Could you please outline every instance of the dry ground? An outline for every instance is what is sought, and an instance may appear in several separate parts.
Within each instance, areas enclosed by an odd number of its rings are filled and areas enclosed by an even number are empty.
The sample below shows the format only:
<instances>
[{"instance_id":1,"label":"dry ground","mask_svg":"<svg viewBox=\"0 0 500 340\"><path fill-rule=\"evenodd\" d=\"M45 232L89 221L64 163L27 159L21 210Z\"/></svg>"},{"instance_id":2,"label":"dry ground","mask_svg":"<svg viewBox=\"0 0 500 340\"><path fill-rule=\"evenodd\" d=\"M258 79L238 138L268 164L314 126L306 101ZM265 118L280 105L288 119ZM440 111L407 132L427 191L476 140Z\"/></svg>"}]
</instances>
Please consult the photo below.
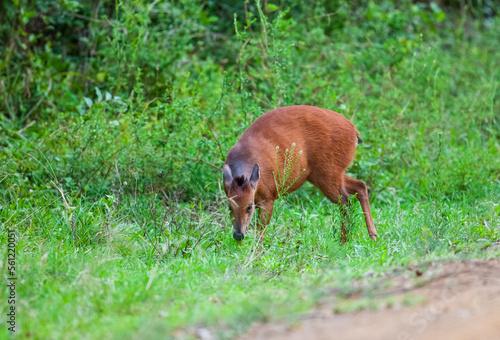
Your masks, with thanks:
<instances>
[{"instance_id":1,"label":"dry ground","mask_svg":"<svg viewBox=\"0 0 500 340\"><path fill-rule=\"evenodd\" d=\"M352 312L339 312L339 299L327 302L311 313L293 322L282 321L268 324L255 324L252 328L242 339L270 339L305 340L327 339L352 340L356 339L371 340L383 339L408 340L452 339L495 340L500 339L500 260L437 263L430 263L427 268L412 268L408 271L379 281L376 287L372 287L376 293L365 301L370 301L371 306L378 306L376 310L368 308ZM360 299L354 295L350 300ZM412 301L409 305L403 301Z\"/></svg>"}]
</instances>

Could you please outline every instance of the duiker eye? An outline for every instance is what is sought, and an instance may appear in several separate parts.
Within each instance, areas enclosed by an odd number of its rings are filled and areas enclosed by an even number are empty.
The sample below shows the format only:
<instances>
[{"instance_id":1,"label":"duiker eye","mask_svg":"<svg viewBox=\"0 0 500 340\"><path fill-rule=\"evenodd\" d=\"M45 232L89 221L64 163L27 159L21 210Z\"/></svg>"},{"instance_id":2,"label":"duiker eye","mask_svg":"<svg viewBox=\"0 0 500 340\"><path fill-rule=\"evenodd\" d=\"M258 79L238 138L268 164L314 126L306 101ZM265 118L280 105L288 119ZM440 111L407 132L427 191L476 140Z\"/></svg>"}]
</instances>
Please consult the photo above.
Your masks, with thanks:
<instances>
[{"instance_id":1,"label":"duiker eye","mask_svg":"<svg viewBox=\"0 0 500 340\"><path fill-rule=\"evenodd\" d=\"M250 204L247 208L247 213L250 213L252 211L253 205L254 204Z\"/></svg>"}]
</instances>

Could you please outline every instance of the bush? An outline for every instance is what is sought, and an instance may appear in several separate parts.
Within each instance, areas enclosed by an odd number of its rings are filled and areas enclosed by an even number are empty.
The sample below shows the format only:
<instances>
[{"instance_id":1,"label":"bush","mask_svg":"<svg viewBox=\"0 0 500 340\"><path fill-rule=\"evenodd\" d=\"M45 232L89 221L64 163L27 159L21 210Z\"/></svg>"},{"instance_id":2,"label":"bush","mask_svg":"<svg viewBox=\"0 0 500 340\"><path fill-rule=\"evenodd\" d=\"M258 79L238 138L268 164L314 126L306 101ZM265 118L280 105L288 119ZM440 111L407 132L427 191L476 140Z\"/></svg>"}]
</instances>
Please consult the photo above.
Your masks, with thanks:
<instances>
[{"instance_id":1,"label":"bush","mask_svg":"<svg viewBox=\"0 0 500 340\"><path fill-rule=\"evenodd\" d=\"M219 192L218 176L227 152L248 125L264 112L278 106L301 104L315 105L339 111L355 122L365 142L358 151L359 156L350 170L368 182L373 199L387 202L431 194L438 181L446 197L479 194L498 175L498 162L490 160L498 151L498 123L493 114L498 105L495 78L488 78L494 67L480 52L483 48L496 55L497 18L487 18L489 29L484 28L485 21L474 21L478 27L473 29L464 21L455 34L453 20L462 18L456 13L445 14L436 4L396 4L387 1L352 4L326 1L308 5L301 2L284 2L280 6L260 3L183 1L172 3L128 3L100 2L95 6L85 2L38 1L34 3L2 3L6 19L0 29L3 40L0 95L2 163L4 178L0 185L4 191L26 196L31 189L55 188L46 184L52 180L76 195L99 198L110 190L117 169L127 183L136 182L143 192L152 186L186 199ZM472 103L475 114L465 113L468 103ZM466 54L471 48L478 57L473 60ZM439 166L435 165L437 148L441 150ZM399 188L396 199L391 188ZM485 164L480 169L472 164Z\"/></svg>"}]
</instances>

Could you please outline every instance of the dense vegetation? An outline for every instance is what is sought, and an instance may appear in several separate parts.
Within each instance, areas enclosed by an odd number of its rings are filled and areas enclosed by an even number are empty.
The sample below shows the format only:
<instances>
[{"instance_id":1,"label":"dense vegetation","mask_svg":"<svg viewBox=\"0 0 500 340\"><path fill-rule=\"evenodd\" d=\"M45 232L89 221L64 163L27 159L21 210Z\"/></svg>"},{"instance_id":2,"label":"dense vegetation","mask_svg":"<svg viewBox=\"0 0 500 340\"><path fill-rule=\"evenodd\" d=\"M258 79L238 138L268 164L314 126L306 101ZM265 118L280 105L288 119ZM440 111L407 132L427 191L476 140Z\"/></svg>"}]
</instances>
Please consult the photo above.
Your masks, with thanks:
<instances>
[{"instance_id":1,"label":"dense vegetation","mask_svg":"<svg viewBox=\"0 0 500 340\"><path fill-rule=\"evenodd\" d=\"M204 326L219 337L232 337L245 331L252 322L304 311L335 288L341 293L352 291L351 280L366 280L365 272L378 273L433 259L499 256L486 250L499 239L500 223L500 21L494 1L443 1L436 3L377 1L197 1L95 1L57 0L1 2L0 6L0 222L2 226L2 245L7 243L7 229L17 234L18 315L17 336L35 338L155 338L195 336ZM349 172L367 182L379 238L375 244L368 237L358 205L349 214L350 236L344 247L339 242L340 211L310 185L280 201L261 250L254 229L240 246L234 242L221 185L221 170L228 150L253 120L274 107L298 104L314 105L340 112L355 123L364 141ZM0 261L6 279L6 254ZM6 302L7 290L2 290L1 300Z\"/></svg>"}]
</instances>

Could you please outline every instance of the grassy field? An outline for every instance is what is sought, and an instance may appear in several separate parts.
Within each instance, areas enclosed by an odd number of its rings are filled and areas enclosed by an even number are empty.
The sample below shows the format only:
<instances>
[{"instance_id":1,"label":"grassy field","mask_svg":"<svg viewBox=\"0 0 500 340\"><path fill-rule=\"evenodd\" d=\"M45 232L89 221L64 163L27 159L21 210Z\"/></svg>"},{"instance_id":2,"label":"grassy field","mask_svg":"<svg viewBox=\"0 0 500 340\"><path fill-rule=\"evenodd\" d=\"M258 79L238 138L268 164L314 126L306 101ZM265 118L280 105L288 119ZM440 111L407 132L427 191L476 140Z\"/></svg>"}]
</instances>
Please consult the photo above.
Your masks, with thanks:
<instances>
[{"instance_id":1,"label":"grassy field","mask_svg":"<svg viewBox=\"0 0 500 340\"><path fill-rule=\"evenodd\" d=\"M0 48L0 212L3 278L11 278L7 253L9 230L16 234L16 333L9 332L5 321L0 329L1 338L58 339L151 339L203 337L206 332L217 338L232 338L245 332L254 321L268 321L306 311L336 291L340 299L356 290L351 282L376 280L380 274L436 260L499 257L498 251L487 251L500 237L500 20L481 7L461 9L412 4L396 6L390 1L367 2L357 6L339 1L306 5L301 2L222 4L206 4L200 1L116 3L103 2L91 8L83 2L53 4L44 0L34 8L4 4L5 13L16 13L16 19L2 24L0 31L6 42ZM222 167L228 150L253 120L272 108L298 104L314 105L338 111L355 123L363 140L349 173L367 183L379 241L370 241L358 203L348 214L349 237L345 245L340 242L341 211L310 184L278 202L261 249L254 225L241 245L233 241L225 194L221 191ZM4 321L9 309L7 282L0 294ZM53 33L65 25L66 35Z\"/></svg>"}]
</instances>

